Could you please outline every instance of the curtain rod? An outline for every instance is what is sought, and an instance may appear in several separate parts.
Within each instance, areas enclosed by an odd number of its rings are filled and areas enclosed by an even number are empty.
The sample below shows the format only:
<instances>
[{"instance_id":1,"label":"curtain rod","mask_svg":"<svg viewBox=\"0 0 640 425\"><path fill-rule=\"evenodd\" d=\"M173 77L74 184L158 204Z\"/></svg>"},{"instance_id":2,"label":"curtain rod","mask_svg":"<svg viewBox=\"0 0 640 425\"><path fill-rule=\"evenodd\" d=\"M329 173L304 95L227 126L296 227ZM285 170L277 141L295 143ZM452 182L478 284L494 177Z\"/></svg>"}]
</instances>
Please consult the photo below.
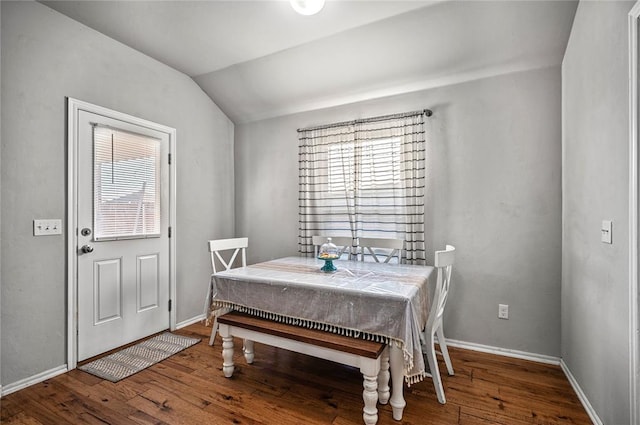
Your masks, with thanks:
<instances>
[{"instance_id":1,"label":"curtain rod","mask_svg":"<svg viewBox=\"0 0 640 425\"><path fill-rule=\"evenodd\" d=\"M411 112L394 114L375 117L342 122L330 124L298 129L296 130L299 132L317 130L350 125L372 122L388 120L388 119L401 118L419 115L423 114L428 117L432 116L433 112L429 109L422 110Z\"/></svg>"}]
</instances>

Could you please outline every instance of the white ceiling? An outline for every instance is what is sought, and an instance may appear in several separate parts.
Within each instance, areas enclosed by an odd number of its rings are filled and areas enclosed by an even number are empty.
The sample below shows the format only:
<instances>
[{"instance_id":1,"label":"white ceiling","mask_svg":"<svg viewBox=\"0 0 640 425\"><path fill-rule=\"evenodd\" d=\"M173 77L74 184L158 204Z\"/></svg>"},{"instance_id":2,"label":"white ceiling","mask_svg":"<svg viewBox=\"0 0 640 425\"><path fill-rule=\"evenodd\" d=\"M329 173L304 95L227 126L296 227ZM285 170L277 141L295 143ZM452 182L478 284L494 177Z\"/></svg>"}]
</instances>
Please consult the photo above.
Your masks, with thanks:
<instances>
[{"instance_id":1,"label":"white ceiling","mask_svg":"<svg viewBox=\"0 0 640 425\"><path fill-rule=\"evenodd\" d=\"M236 123L245 122L427 88L502 73L561 64L578 2L566 0L431 1L329 0L320 13L311 17L297 15L284 0L118 1L57 0L42 3L102 33L144 53L192 77L225 113Z\"/></svg>"}]
</instances>

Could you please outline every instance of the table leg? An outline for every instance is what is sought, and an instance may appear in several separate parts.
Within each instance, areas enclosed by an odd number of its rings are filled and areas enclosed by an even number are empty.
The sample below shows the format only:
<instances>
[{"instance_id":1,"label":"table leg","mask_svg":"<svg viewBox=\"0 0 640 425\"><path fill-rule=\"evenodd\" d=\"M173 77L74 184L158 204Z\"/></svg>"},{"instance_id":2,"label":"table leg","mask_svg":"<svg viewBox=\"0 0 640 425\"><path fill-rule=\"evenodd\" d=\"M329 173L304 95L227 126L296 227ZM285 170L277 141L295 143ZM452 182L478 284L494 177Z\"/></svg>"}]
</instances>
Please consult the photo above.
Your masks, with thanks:
<instances>
[{"instance_id":1,"label":"table leg","mask_svg":"<svg viewBox=\"0 0 640 425\"><path fill-rule=\"evenodd\" d=\"M244 343L244 349L243 347L244 356L248 364L252 364L254 360L254 341L249 340L245 340Z\"/></svg>"},{"instance_id":2,"label":"table leg","mask_svg":"<svg viewBox=\"0 0 640 425\"><path fill-rule=\"evenodd\" d=\"M234 347L233 337L230 333L229 329L227 325L220 325L219 330L222 340L222 347L223 369L224 376L228 378L231 377L234 371L234 361L233 363Z\"/></svg>"},{"instance_id":3,"label":"table leg","mask_svg":"<svg viewBox=\"0 0 640 425\"><path fill-rule=\"evenodd\" d=\"M390 392L389 381L390 377L389 366L389 348L387 347L383 352L381 356L381 366L380 371L378 375L378 401L382 404L387 404L389 400L390 396Z\"/></svg>"},{"instance_id":4,"label":"table leg","mask_svg":"<svg viewBox=\"0 0 640 425\"><path fill-rule=\"evenodd\" d=\"M393 415L393 419L398 421L402 419L403 413L406 403L403 396L404 376L404 358L402 349L394 344L389 345L389 357L392 385L392 389L390 403L392 407Z\"/></svg>"}]
</instances>

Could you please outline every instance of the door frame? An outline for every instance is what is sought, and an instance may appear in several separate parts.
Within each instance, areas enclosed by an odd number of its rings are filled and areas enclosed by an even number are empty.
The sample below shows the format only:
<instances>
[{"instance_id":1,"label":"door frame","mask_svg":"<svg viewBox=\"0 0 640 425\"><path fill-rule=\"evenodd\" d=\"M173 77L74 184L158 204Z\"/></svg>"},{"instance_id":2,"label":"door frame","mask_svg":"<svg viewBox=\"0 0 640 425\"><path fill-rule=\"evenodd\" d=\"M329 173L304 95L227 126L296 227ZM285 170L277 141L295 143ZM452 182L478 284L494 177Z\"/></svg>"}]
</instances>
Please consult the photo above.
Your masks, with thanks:
<instances>
[{"instance_id":1,"label":"door frame","mask_svg":"<svg viewBox=\"0 0 640 425\"><path fill-rule=\"evenodd\" d=\"M640 186L639 175L639 148L640 136L638 119L640 100L640 86L638 82L639 75L640 45L638 38L640 34L640 0L632 8L628 15L629 55L629 172L629 312L629 342L630 380L629 384L630 396L630 424L640 424L640 296L640 291L638 277L640 216L639 215Z\"/></svg>"},{"instance_id":2,"label":"door frame","mask_svg":"<svg viewBox=\"0 0 640 425\"><path fill-rule=\"evenodd\" d=\"M169 165L169 226L171 230L169 241L169 297L173 307L169 310L170 320L170 330L176 330L176 310L175 306L176 292L176 170L175 161L176 129L127 114L68 97L67 102L67 211L66 215L67 269L67 370L75 369L77 365L78 331L78 293L77 289L78 281L77 269L78 223L77 211L78 193L78 147L79 141L78 120L79 112L84 111L127 122L136 125L149 128L168 135L169 141L168 151L171 159Z\"/></svg>"}]
</instances>

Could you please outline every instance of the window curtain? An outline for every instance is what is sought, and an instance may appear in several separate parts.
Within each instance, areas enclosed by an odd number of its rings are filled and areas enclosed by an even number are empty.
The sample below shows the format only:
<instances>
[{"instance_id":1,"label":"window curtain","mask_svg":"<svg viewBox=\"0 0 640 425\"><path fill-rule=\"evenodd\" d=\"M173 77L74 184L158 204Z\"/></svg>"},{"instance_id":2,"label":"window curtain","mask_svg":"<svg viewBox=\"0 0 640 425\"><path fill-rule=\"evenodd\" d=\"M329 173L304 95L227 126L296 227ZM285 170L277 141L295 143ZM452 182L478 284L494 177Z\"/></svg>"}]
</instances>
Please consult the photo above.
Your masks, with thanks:
<instances>
[{"instance_id":1,"label":"window curtain","mask_svg":"<svg viewBox=\"0 0 640 425\"><path fill-rule=\"evenodd\" d=\"M413 264L425 264L424 222L425 166L425 116L428 111L418 111L299 130L299 253L304 256L312 256L314 251L311 239L313 235L346 236L353 238L354 242L360 237L397 238L405 240L402 262Z\"/></svg>"}]
</instances>

